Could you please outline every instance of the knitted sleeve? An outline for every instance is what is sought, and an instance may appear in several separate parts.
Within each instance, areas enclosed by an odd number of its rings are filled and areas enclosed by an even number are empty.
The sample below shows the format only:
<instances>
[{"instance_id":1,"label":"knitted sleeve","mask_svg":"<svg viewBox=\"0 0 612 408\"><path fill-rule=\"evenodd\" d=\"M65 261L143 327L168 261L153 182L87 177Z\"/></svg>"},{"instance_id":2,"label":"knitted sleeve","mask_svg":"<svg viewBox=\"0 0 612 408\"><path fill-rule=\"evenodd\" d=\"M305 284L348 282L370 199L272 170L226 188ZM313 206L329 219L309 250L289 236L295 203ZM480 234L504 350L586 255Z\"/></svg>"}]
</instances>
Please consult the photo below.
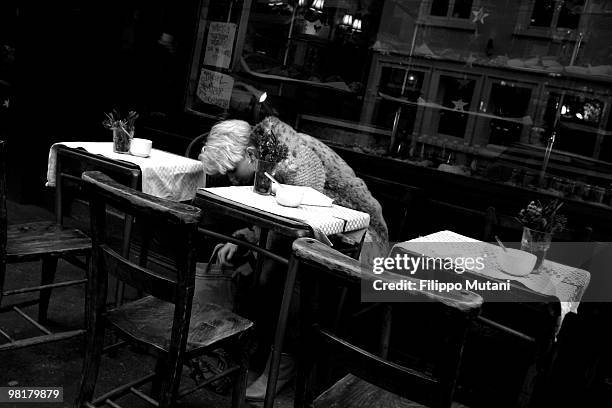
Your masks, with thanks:
<instances>
[{"instance_id":1,"label":"knitted sleeve","mask_svg":"<svg viewBox=\"0 0 612 408\"><path fill-rule=\"evenodd\" d=\"M264 123L272 128L279 139L288 146L288 158L276 166L276 177L281 182L287 184L311 187L321 192L323 191L326 179L326 170L320 158L312 148L307 144L305 139L302 135L297 133L292 127L274 117L269 117L264 120Z\"/></svg>"},{"instance_id":2,"label":"knitted sleeve","mask_svg":"<svg viewBox=\"0 0 612 408\"><path fill-rule=\"evenodd\" d=\"M276 177L281 183L300 186L308 186L322 192L325 184L325 170L321 161L315 153L310 149L303 146L296 146L290 149L288 158L284 161L278 164L276 170Z\"/></svg>"}]
</instances>

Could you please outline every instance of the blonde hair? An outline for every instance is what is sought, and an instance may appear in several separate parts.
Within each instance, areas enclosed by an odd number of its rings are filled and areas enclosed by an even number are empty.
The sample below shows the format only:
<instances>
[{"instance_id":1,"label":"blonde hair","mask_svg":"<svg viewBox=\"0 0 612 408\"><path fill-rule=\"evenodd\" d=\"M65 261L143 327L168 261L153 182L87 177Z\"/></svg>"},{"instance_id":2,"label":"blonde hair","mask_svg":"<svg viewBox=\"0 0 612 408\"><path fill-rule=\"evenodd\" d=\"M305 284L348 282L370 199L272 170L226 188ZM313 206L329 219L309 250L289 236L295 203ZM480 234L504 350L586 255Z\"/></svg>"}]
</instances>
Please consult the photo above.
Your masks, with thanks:
<instances>
[{"instance_id":1,"label":"blonde hair","mask_svg":"<svg viewBox=\"0 0 612 408\"><path fill-rule=\"evenodd\" d=\"M240 120L225 120L213 126L207 138L206 144L202 149L199 159L203 162L206 174L212 175L220 173L223 174L234 169L243 158L245 154L245 150L249 143L249 139L251 131L251 127L248 122Z\"/></svg>"}]
</instances>

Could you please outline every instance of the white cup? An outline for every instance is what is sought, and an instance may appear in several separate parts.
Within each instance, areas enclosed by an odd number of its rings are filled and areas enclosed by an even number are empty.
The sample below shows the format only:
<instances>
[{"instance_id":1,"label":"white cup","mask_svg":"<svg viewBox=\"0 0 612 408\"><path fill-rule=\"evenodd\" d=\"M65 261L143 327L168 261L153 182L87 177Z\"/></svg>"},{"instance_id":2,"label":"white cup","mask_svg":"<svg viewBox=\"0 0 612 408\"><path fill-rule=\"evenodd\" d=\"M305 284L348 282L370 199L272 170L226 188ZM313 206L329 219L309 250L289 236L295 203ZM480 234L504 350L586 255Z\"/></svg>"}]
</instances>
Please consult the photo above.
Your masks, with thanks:
<instances>
[{"instance_id":1,"label":"white cup","mask_svg":"<svg viewBox=\"0 0 612 408\"><path fill-rule=\"evenodd\" d=\"M499 248L499 261L502 271L515 276L527 276L532 272L538 258L533 254L520 250L508 247L506 252Z\"/></svg>"},{"instance_id":2,"label":"white cup","mask_svg":"<svg viewBox=\"0 0 612 408\"><path fill-rule=\"evenodd\" d=\"M286 186L281 187L277 187L276 194L276 199L277 203L283 206L290 207L297 207L301 204L303 197L303 189L298 187L290 186Z\"/></svg>"},{"instance_id":3,"label":"white cup","mask_svg":"<svg viewBox=\"0 0 612 408\"><path fill-rule=\"evenodd\" d=\"M130 151L131 154L136 156L143 157L149 157L152 147L152 141L147 139L137 138L133 138L131 142Z\"/></svg>"}]
</instances>

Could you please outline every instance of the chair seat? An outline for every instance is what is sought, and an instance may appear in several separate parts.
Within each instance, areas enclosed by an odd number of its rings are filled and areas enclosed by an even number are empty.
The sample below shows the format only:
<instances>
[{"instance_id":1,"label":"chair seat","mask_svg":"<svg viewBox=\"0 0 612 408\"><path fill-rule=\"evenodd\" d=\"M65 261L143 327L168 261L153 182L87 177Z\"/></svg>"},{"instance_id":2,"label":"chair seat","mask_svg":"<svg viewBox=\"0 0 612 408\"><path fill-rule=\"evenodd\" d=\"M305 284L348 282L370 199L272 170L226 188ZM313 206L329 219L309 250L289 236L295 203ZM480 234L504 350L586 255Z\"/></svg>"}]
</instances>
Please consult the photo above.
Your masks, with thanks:
<instances>
[{"instance_id":1,"label":"chair seat","mask_svg":"<svg viewBox=\"0 0 612 408\"><path fill-rule=\"evenodd\" d=\"M427 408L426 406L401 397L369 383L351 374L348 374L333 385L314 401L314 408L422 408ZM452 408L467 408L467 407L453 401Z\"/></svg>"},{"instance_id":2,"label":"chair seat","mask_svg":"<svg viewBox=\"0 0 612 408\"><path fill-rule=\"evenodd\" d=\"M64 228L54 222L33 222L24 224L10 225L7 228L7 262L18 262L39 259L41 256L50 254L61 255L65 255L70 254L75 255L86 254L91 251L91 239L81 231L74 229Z\"/></svg>"},{"instance_id":3,"label":"chair seat","mask_svg":"<svg viewBox=\"0 0 612 408\"><path fill-rule=\"evenodd\" d=\"M107 320L121 331L136 340L167 352L169 348L174 310L174 305L163 301L152 296L148 296L110 311L106 315ZM217 342L243 332L252 326L252 322L237 315L228 310L214 304L201 304L194 302L192 309L189 332L187 341L186 352L190 354Z\"/></svg>"}]
</instances>

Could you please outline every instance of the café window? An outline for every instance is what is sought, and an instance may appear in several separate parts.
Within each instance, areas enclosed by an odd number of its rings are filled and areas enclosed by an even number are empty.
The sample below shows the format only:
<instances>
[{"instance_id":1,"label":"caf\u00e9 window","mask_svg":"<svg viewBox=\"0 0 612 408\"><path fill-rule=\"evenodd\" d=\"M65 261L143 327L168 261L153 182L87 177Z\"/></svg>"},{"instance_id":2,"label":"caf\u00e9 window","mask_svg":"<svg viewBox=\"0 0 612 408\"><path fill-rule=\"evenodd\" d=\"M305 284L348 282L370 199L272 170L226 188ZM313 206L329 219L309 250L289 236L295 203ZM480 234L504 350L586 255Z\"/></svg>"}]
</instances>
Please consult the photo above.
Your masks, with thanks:
<instances>
[{"instance_id":1,"label":"caf\u00e9 window","mask_svg":"<svg viewBox=\"0 0 612 408\"><path fill-rule=\"evenodd\" d=\"M581 13L586 0L535 0L530 21L530 25L536 27L564 28L571 29L577 29Z\"/></svg>"},{"instance_id":2,"label":"caf\u00e9 window","mask_svg":"<svg viewBox=\"0 0 612 408\"><path fill-rule=\"evenodd\" d=\"M587 26L589 15L594 14L595 7L585 0L524 0L519 9L519 14L516 22L515 35L524 35L536 37L549 38L555 41L584 41L584 35L588 33Z\"/></svg>"},{"instance_id":3,"label":"caf\u00e9 window","mask_svg":"<svg viewBox=\"0 0 612 408\"><path fill-rule=\"evenodd\" d=\"M570 91L551 90L548 97L544 119L545 123L549 124L551 129L555 129L557 139L555 143L556 149L578 154L589 157L597 157L605 130L603 119L609 108L609 98L604 98L592 94L578 93Z\"/></svg>"},{"instance_id":4,"label":"caf\u00e9 window","mask_svg":"<svg viewBox=\"0 0 612 408\"><path fill-rule=\"evenodd\" d=\"M433 0L431 3L430 15L435 16L458 18L466 19L471 16L472 6L473 0Z\"/></svg>"},{"instance_id":5,"label":"caf\u00e9 window","mask_svg":"<svg viewBox=\"0 0 612 408\"><path fill-rule=\"evenodd\" d=\"M612 121L610 117L612 73L611 33L606 5L597 2L524 0L509 4L483 0L433 0L413 1L371 0L204 0L197 30L185 110L215 119L240 118L255 123L267 115L275 115L299 130L334 146L459 174L548 191L565 183L548 185L546 180L560 178L607 188L612 160Z\"/></svg>"}]
</instances>

